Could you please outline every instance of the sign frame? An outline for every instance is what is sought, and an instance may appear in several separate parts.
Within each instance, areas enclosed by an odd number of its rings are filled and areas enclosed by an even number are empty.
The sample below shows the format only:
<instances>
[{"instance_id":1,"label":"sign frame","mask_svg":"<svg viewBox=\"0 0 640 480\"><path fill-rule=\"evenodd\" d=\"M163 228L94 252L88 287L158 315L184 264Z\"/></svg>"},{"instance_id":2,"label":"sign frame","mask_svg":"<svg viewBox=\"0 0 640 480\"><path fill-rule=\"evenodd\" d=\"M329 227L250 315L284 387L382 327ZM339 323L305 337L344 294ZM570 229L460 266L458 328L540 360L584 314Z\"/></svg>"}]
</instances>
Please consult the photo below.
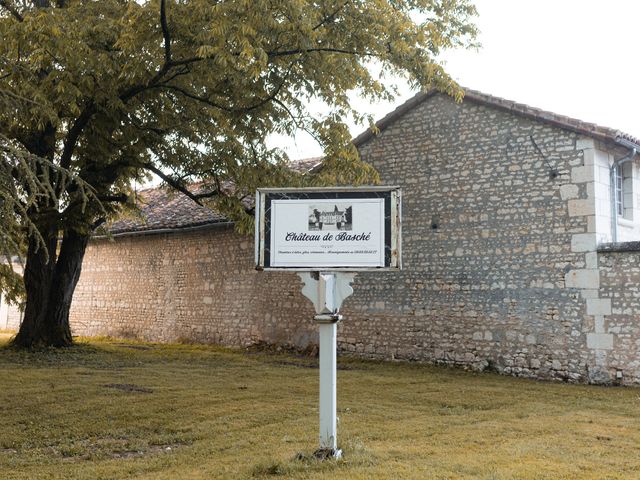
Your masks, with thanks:
<instances>
[{"instance_id":1,"label":"sign frame","mask_svg":"<svg viewBox=\"0 0 640 480\"><path fill-rule=\"evenodd\" d=\"M274 271L313 272L321 271L344 272L379 271L396 271L402 269L401 252L401 213L402 199L400 186L363 186L359 187L292 188L261 188L256 191L255 218L255 270ZM361 199L382 199L384 207L383 227L384 245L384 266L340 265L313 265L271 266L271 254L272 202L276 200L283 203L289 200L297 201L306 200L335 200L342 203L352 200L357 201L364 201Z\"/></svg>"}]
</instances>

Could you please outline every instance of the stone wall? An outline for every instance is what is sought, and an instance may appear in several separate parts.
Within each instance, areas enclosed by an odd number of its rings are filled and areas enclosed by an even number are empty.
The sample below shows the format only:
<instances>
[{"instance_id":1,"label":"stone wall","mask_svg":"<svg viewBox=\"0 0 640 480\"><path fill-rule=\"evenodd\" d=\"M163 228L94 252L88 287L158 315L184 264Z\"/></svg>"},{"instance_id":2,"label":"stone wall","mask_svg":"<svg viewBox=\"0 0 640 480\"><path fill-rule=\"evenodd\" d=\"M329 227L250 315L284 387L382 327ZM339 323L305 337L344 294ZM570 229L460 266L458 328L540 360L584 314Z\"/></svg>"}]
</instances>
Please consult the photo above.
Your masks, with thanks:
<instances>
[{"instance_id":1,"label":"stone wall","mask_svg":"<svg viewBox=\"0 0 640 480\"><path fill-rule=\"evenodd\" d=\"M608 377L603 378L602 381L616 381L626 384L640 384L640 242L635 242L634 248L627 248L623 251L614 248L609 251L600 251L599 256L601 295L611 299L610 310L602 318L602 322L598 327L601 334L611 336L610 344L601 349L594 361Z\"/></svg>"},{"instance_id":2,"label":"stone wall","mask_svg":"<svg viewBox=\"0 0 640 480\"><path fill-rule=\"evenodd\" d=\"M0 331L3 330L12 331L17 330L20 324L22 312L20 310L17 305L10 305L5 302L4 298L0 294Z\"/></svg>"},{"instance_id":3,"label":"stone wall","mask_svg":"<svg viewBox=\"0 0 640 480\"><path fill-rule=\"evenodd\" d=\"M258 273L253 268L253 240L238 235L227 227L214 227L186 233L138 236L92 241L87 251L80 280L73 300L71 322L74 335L134 338L163 342L190 341L239 346L247 345L261 341L302 346L318 342L312 323L313 309L300 294L302 284L293 273Z\"/></svg>"},{"instance_id":4,"label":"stone wall","mask_svg":"<svg viewBox=\"0 0 640 480\"><path fill-rule=\"evenodd\" d=\"M358 274L354 287L356 293L345 302L338 347L343 351L381 359L411 359L480 369L493 369L507 374L561 380L607 382L615 375L615 360L625 364L624 379L639 379L638 348L625 328L602 330L612 299L614 307L623 310L628 325L640 309L628 298L630 307L617 307L620 273L601 284L597 252L594 151L607 153L607 147L575 133L472 101L460 104L436 95L403 115L378 136L358 146L364 159L378 168L384 183L403 187L403 272ZM114 243L105 240L92 241L71 312L74 334L138 337L156 341L194 340L242 346L259 340L304 346L317 341L310 303L300 293L301 283L294 274L253 271L253 242L221 228L179 234L119 238Z\"/></svg>"},{"instance_id":5,"label":"stone wall","mask_svg":"<svg viewBox=\"0 0 640 480\"><path fill-rule=\"evenodd\" d=\"M0 330L14 331L18 329L22 318L22 312L17 305L6 303L2 293L0 293ZM13 266L14 271L22 272L22 268L20 264L14 263Z\"/></svg>"},{"instance_id":6,"label":"stone wall","mask_svg":"<svg viewBox=\"0 0 640 480\"><path fill-rule=\"evenodd\" d=\"M345 336L357 333L372 340L373 345L351 344L345 347L356 352L369 350L386 357L410 358L493 369L506 373L538 377L585 380L586 368L585 337L582 324L586 306L578 288L565 288L565 274L585 267L585 254L572 250L572 236L587 233L587 215L591 213L586 186L572 181L573 170L584 165L583 151L578 136L551 126L474 103L456 104L438 95L409 112L360 149L364 159L380 170L384 183L403 186L403 249L405 270L397 276L389 275L360 289L351 306L363 313L351 327L344 326Z\"/></svg>"}]
</instances>

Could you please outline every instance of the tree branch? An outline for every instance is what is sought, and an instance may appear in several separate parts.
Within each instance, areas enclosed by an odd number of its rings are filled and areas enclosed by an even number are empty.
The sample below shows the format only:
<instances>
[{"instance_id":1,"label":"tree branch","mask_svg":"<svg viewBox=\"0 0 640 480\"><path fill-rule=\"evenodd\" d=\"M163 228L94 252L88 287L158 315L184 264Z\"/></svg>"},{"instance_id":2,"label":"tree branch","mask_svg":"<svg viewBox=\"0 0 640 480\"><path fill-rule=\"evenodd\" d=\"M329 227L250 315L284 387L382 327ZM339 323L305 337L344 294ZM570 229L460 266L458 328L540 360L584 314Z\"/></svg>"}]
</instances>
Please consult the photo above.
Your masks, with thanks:
<instances>
[{"instance_id":1,"label":"tree branch","mask_svg":"<svg viewBox=\"0 0 640 480\"><path fill-rule=\"evenodd\" d=\"M96 111L96 105L91 101L84 109L77 118L69 130L64 142L63 151L60 158L60 166L65 169L69 169L71 162L73 153L80 135Z\"/></svg>"},{"instance_id":2,"label":"tree branch","mask_svg":"<svg viewBox=\"0 0 640 480\"><path fill-rule=\"evenodd\" d=\"M326 24L328 22L333 20L336 16L346 5L350 3L351 0L347 0L334 11L330 14L322 19L316 26L314 26L312 30L314 31Z\"/></svg>"},{"instance_id":3,"label":"tree branch","mask_svg":"<svg viewBox=\"0 0 640 480\"><path fill-rule=\"evenodd\" d=\"M179 191L201 206L205 206L201 203L200 199L213 197L219 194L218 190L199 194L194 194L188 190L188 188L181 182L164 173L164 172L152 164L146 164L142 167L156 174L171 187Z\"/></svg>"},{"instance_id":4,"label":"tree branch","mask_svg":"<svg viewBox=\"0 0 640 480\"><path fill-rule=\"evenodd\" d=\"M153 77L145 84L136 85L124 91L119 97L121 101L126 102L137 95L151 88L156 87L166 74L172 69L176 67L184 66L204 60L199 57L192 57L175 61L172 59L171 46L171 38L166 13L166 0L161 0L160 7L160 24L163 38L164 50L164 61L162 65ZM181 73L179 73L164 82L171 80Z\"/></svg>"},{"instance_id":5,"label":"tree branch","mask_svg":"<svg viewBox=\"0 0 640 480\"><path fill-rule=\"evenodd\" d=\"M60 158L60 166L65 169L69 169L77 142L84 129L97 110L95 103L91 100L78 117L69 130L64 143L63 151ZM166 0L162 0L160 8L160 21L163 34L165 49L165 63L156 76L159 80L171 66L171 40L169 34L166 16ZM56 189L58 195L61 193L58 186ZM5 2L5 0L0 0L0 2Z\"/></svg>"},{"instance_id":6,"label":"tree branch","mask_svg":"<svg viewBox=\"0 0 640 480\"><path fill-rule=\"evenodd\" d=\"M248 106L236 108L224 106L220 104L213 102L209 98L200 96L176 86L172 85L162 84L152 88L162 88L178 92L191 99L204 103L209 106L223 110L232 113L246 113L259 108L269 102L275 100L278 94L285 84L293 66L297 62L295 61L290 64L282 80L267 97L259 100L256 104Z\"/></svg>"},{"instance_id":7,"label":"tree branch","mask_svg":"<svg viewBox=\"0 0 640 480\"><path fill-rule=\"evenodd\" d=\"M220 109L229 112L236 111L233 109L216 103L205 97L200 96L195 94L196 93L189 92L180 87L170 85L160 84L162 85L156 85L148 88L156 88L169 90L178 92L186 97L200 102L212 107Z\"/></svg>"},{"instance_id":8,"label":"tree branch","mask_svg":"<svg viewBox=\"0 0 640 480\"><path fill-rule=\"evenodd\" d=\"M161 0L160 7L160 22L163 36L164 40L165 60L165 65L171 64L171 39L168 26L166 15L166 0Z\"/></svg>"},{"instance_id":9,"label":"tree branch","mask_svg":"<svg viewBox=\"0 0 640 480\"><path fill-rule=\"evenodd\" d=\"M91 226L91 231L95 230L107 221L108 220L104 217L100 217L102 218L98 218Z\"/></svg>"},{"instance_id":10,"label":"tree branch","mask_svg":"<svg viewBox=\"0 0 640 480\"><path fill-rule=\"evenodd\" d=\"M113 195L99 195L94 198L100 202L100 206L103 211L102 203L127 203L129 197L123 193ZM77 200L68 204L64 210L61 214L61 216L69 215L76 207L81 206L86 204L86 202L82 200Z\"/></svg>"},{"instance_id":11,"label":"tree branch","mask_svg":"<svg viewBox=\"0 0 640 480\"><path fill-rule=\"evenodd\" d=\"M124 194L125 193L121 193L116 195L111 195L97 196L97 198L100 202L104 202L109 203L109 202L120 203L126 203L129 199L128 195Z\"/></svg>"},{"instance_id":12,"label":"tree branch","mask_svg":"<svg viewBox=\"0 0 640 480\"><path fill-rule=\"evenodd\" d=\"M194 195L196 197L195 198L199 199L210 198L215 197L220 195L220 191L218 190L214 190L212 191L198 194Z\"/></svg>"},{"instance_id":13,"label":"tree branch","mask_svg":"<svg viewBox=\"0 0 640 480\"><path fill-rule=\"evenodd\" d=\"M91 100L90 102L81 113L71 127L64 142L64 146L60 162L60 167L67 169L70 167L71 158L80 134L96 111L96 106Z\"/></svg>"},{"instance_id":14,"label":"tree branch","mask_svg":"<svg viewBox=\"0 0 640 480\"><path fill-rule=\"evenodd\" d=\"M366 52L360 52L352 50L348 50L335 48L325 47L318 47L320 48L297 49L283 51L267 52L268 57L276 57L292 55L305 53L320 52L338 53L352 55L356 55L371 56L374 54Z\"/></svg>"},{"instance_id":15,"label":"tree branch","mask_svg":"<svg viewBox=\"0 0 640 480\"><path fill-rule=\"evenodd\" d=\"M23 16L19 13L17 9L6 0L0 0L0 7L2 7L6 10L16 19L20 22L23 22L24 20Z\"/></svg>"}]
</instances>

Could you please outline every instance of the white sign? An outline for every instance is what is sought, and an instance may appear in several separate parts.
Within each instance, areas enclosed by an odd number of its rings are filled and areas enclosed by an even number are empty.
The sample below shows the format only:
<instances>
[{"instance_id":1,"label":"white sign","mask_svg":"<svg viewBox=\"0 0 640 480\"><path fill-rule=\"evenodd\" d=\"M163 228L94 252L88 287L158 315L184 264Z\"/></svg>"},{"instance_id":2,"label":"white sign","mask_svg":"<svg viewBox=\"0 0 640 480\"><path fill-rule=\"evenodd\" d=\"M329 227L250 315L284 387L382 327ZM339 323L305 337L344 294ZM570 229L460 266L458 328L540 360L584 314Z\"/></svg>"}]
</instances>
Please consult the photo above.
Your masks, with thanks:
<instances>
[{"instance_id":1,"label":"white sign","mask_svg":"<svg viewBox=\"0 0 640 480\"><path fill-rule=\"evenodd\" d=\"M313 189L291 190L260 189L257 194L256 249L257 268L314 270L331 268L359 270L364 269L399 268L399 189L386 187L367 187L363 189Z\"/></svg>"},{"instance_id":2,"label":"white sign","mask_svg":"<svg viewBox=\"0 0 640 480\"><path fill-rule=\"evenodd\" d=\"M270 267L338 267L343 266L384 267L384 199L352 199L349 203L326 200L274 200L271 205L272 215Z\"/></svg>"}]
</instances>

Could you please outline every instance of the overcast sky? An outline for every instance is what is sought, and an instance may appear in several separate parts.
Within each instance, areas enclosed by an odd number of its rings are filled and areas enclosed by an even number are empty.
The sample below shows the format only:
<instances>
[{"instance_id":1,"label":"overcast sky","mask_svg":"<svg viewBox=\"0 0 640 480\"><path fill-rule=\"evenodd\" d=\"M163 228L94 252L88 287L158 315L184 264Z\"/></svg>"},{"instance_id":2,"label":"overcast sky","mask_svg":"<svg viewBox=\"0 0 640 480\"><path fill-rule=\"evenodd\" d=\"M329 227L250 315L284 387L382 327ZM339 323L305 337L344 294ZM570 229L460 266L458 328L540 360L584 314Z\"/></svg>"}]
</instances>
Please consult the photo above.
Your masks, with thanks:
<instances>
[{"instance_id":1,"label":"overcast sky","mask_svg":"<svg viewBox=\"0 0 640 480\"><path fill-rule=\"evenodd\" d=\"M448 52L444 57L447 70L461 85L487 93L583 120L618 129L640 137L640 67L638 61L640 0L475 0L479 15L477 23L481 31L479 41L483 44L479 51L464 51ZM292 159L321 155L321 150L311 139L301 136L295 140L277 140ZM392 104L367 105L363 103L361 107L378 119L415 94L405 88L402 97ZM362 126L355 126L352 131L354 136L362 132Z\"/></svg>"}]
</instances>

